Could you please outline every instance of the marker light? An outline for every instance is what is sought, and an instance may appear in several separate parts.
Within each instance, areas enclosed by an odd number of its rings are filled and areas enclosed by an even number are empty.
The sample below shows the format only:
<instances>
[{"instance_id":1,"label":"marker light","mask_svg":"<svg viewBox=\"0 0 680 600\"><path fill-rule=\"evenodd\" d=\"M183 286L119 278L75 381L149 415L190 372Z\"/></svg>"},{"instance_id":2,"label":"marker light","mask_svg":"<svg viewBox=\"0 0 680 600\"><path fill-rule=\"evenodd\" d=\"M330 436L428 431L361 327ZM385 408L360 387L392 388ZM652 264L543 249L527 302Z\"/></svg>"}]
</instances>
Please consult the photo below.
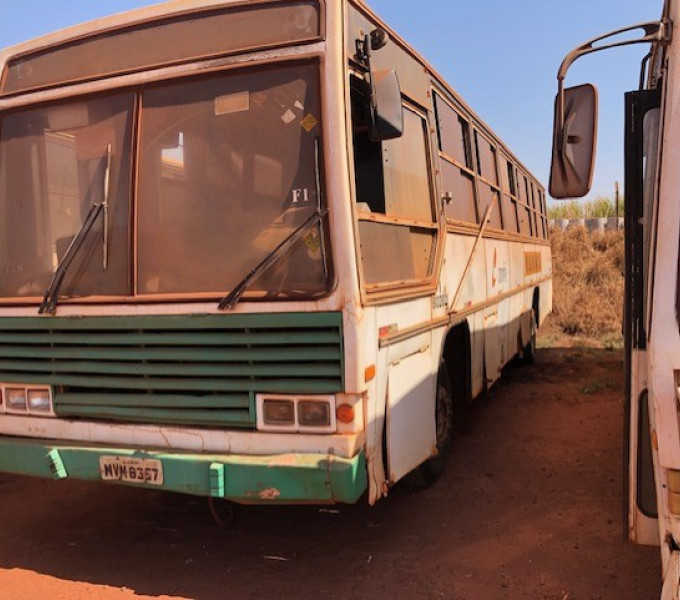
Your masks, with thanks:
<instances>
[{"instance_id":1,"label":"marker light","mask_svg":"<svg viewBox=\"0 0 680 600\"><path fill-rule=\"evenodd\" d=\"M348 404L343 404L337 407L337 420L344 424L353 424L355 417L355 411L353 407Z\"/></svg>"}]
</instances>

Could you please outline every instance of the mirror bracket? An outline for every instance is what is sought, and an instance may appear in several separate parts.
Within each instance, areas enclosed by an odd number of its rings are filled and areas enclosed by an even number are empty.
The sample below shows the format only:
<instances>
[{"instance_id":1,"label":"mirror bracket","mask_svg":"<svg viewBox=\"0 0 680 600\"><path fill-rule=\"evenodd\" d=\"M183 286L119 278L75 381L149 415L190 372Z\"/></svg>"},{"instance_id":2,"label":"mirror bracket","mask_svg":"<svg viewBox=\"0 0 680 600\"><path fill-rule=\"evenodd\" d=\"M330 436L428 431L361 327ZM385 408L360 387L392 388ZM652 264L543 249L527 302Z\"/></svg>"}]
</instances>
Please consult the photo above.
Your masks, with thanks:
<instances>
[{"instance_id":1,"label":"mirror bracket","mask_svg":"<svg viewBox=\"0 0 680 600\"><path fill-rule=\"evenodd\" d=\"M609 32L588 41L569 52L561 64L557 74L558 84L558 132L561 139L565 124L564 81L569 67L579 58L585 55L612 48L642 43L658 43L663 46L669 44L672 38L672 21L665 18L659 21L652 21L638 24ZM599 45L598 43L627 32L633 31L641 29L645 32L642 37Z\"/></svg>"},{"instance_id":2,"label":"mirror bracket","mask_svg":"<svg viewBox=\"0 0 680 600\"><path fill-rule=\"evenodd\" d=\"M376 99L375 86L371 61L373 51L380 49L386 45L388 39L387 32L381 29L375 29L370 34L364 35L363 39L360 38L356 40L357 53L356 58L367 69L364 77L370 90L370 107L373 112L376 108Z\"/></svg>"}]
</instances>

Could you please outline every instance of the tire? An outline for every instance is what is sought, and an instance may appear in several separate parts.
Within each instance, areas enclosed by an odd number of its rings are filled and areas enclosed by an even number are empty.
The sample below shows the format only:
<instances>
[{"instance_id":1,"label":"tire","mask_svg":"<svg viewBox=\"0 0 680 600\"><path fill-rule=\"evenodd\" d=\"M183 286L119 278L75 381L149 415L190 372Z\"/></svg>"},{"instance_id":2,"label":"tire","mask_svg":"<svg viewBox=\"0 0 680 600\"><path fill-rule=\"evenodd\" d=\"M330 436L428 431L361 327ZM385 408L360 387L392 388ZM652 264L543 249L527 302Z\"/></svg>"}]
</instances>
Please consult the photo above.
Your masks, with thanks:
<instances>
[{"instance_id":1,"label":"tire","mask_svg":"<svg viewBox=\"0 0 680 600\"><path fill-rule=\"evenodd\" d=\"M520 362L526 365L531 364L535 361L537 332L538 327L537 324L537 317L535 309L532 308L530 320L530 338L528 343L523 347L520 358Z\"/></svg>"},{"instance_id":2,"label":"tire","mask_svg":"<svg viewBox=\"0 0 680 600\"><path fill-rule=\"evenodd\" d=\"M453 437L454 411L454 402L449 374L444 362L441 361L437 378L436 404L435 408L436 442L437 454L426 461L413 471L408 477L409 482L419 487L426 487L435 482L444 472L450 450Z\"/></svg>"}]
</instances>

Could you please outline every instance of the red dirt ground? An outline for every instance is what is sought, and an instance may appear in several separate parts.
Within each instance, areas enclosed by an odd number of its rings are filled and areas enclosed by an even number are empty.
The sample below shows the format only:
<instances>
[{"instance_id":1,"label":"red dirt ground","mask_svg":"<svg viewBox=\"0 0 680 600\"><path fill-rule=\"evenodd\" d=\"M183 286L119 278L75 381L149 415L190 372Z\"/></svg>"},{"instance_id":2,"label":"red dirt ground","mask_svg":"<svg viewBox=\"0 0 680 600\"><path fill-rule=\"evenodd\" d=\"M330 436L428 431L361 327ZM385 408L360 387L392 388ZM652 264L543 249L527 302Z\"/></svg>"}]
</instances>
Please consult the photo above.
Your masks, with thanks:
<instances>
[{"instance_id":1,"label":"red dirt ground","mask_svg":"<svg viewBox=\"0 0 680 600\"><path fill-rule=\"evenodd\" d=\"M355 599L398 598L472 600L526 599L585 600L651 600L660 597L659 550L627 544L622 535L622 354L617 350L541 348L534 367L510 367L502 382L475 407L453 447L447 472L436 485L420 493L399 487L372 509L365 504L329 510L316 507L250 507L237 509L236 519L230 530L214 526L203 500L130 488L71 482L53 482L0 474L0 600L55 600L155 598L190 599L304 598Z\"/></svg>"}]
</instances>

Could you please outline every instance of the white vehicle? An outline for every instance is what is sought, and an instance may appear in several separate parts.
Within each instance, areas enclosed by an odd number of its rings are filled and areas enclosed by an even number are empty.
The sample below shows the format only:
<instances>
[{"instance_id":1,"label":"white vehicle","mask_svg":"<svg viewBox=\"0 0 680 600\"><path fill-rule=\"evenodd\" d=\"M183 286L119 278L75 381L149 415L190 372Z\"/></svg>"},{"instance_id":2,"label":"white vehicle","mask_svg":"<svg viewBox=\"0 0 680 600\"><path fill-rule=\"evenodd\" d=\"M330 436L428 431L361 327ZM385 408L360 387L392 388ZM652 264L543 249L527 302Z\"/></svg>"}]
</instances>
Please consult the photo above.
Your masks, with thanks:
<instances>
[{"instance_id":1,"label":"white vehicle","mask_svg":"<svg viewBox=\"0 0 680 600\"><path fill-rule=\"evenodd\" d=\"M79 26L3 51L0 64L0 471L56 478L79 478L158 488L245 503L356 502L365 492L372 504L409 472L427 484L442 472L452 432L453 401L468 402L494 383L513 356L533 356L536 328L551 309L551 259L543 187L459 97L414 51L360 2L341 0L242 1L180 0Z\"/></svg>"},{"instance_id":2,"label":"white vehicle","mask_svg":"<svg viewBox=\"0 0 680 600\"><path fill-rule=\"evenodd\" d=\"M680 43L673 23L680 23L680 4L675 0L666 0L661 21L640 24L606 34L578 47L568 55L559 70L550 193L555 197L579 197L588 193L592 176L597 120L597 101L595 88L589 84L563 90L563 82L570 64L580 56L608 48L638 43L650 44L650 52L642 59L639 89L626 94L625 140L626 281L625 302L626 378L626 463L628 486L627 510L629 539L642 544L660 544L664 582L662 598L676 600L679 596L680 572L680 433L679 425L680 379L680 289L678 285L680 226L680 170L677 163L680 152ZM636 38L618 36L639 30L641 35Z\"/></svg>"}]
</instances>

